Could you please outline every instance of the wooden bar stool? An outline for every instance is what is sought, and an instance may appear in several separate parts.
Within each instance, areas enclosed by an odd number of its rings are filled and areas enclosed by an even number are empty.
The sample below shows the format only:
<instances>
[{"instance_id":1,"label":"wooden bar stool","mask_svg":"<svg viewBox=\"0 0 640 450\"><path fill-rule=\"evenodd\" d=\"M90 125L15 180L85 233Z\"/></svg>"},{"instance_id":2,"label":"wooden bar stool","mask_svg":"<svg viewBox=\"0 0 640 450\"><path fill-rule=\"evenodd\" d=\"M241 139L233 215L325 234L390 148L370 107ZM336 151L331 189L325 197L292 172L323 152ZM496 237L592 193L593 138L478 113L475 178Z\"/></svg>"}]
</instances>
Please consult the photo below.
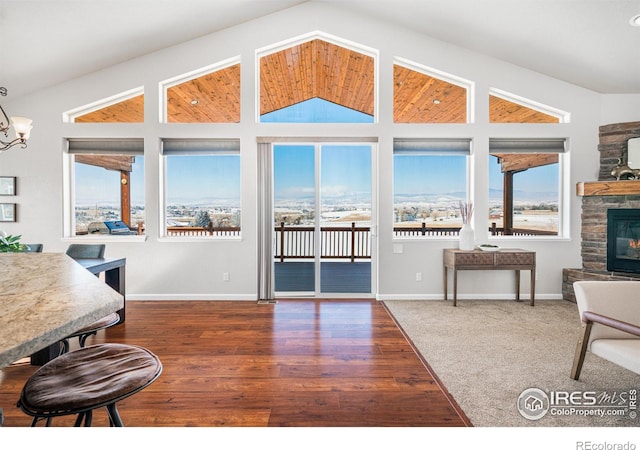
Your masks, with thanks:
<instances>
[{"instance_id":1,"label":"wooden bar stool","mask_svg":"<svg viewBox=\"0 0 640 450\"><path fill-rule=\"evenodd\" d=\"M80 348L85 347L87 338L92 335L96 335L98 331L112 326L116 324L120 321L120 317L118 313L113 313L83 328L68 336L61 341L63 346L62 353L67 353L70 349L70 345L69 341L71 338L78 337Z\"/></svg>"},{"instance_id":2,"label":"wooden bar stool","mask_svg":"<svg viewBox=\"0 0 640 450\"><path fill-rule=\"evenodd\" d=\"M65 353L69 351L69 339L75 337L79 338L80 347L84 347L86 341L89 336L94 335L99 331L119 323L121 317L116 313L101 319L74 333L62 340L62 345L61 352ZM76 260L87 259L98 259L104 257L106 246L105 244L70 244L66 250L66 254Z\"/></svg>"},{"instance_id":3,"label":"wooden bar stool","mask_svg":"<svg viewBox=\"0 0 640 450\"><path fill-rule=\"evenodd\" d=\"M36 426L38 421L46 419L46 426L49 426L53 417L69 415L78 415L74 426L91 426L92 411L105 406L109 416L111 426L122 427L123 424L116 406L117 402L138 392L156 380L162 371L162 365L158 357L145 348L122 344L108 343L86 347L66 353L40 367L26 382L17 405L23 412L33 417L32 427Z\"/></svg>"}]
</instances>

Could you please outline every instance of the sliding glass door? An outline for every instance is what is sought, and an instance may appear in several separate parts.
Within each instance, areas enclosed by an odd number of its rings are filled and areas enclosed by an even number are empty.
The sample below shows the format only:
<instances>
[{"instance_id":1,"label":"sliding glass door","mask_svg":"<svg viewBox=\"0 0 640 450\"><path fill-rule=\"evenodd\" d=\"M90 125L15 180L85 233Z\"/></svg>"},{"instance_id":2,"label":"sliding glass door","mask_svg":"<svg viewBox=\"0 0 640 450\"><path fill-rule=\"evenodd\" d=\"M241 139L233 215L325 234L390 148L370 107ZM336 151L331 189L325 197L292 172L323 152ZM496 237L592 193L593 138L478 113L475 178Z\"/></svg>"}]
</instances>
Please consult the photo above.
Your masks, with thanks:
<instances>
[{"instance_id":1,"label":"sliding glass door","mask_svg":"<svg viewBox=\"0 0 640 450\"><path fill-rule=\"evenodd\" d=\"M278 296L298 296L302 295L329 296L370 296L373 292L373 239L372 226L375 213L373 206L372 144L326 144L312 143L308 144L277 144L273 146L273 177L274 271L275 291Z\"/></svg>"}]
</instances>

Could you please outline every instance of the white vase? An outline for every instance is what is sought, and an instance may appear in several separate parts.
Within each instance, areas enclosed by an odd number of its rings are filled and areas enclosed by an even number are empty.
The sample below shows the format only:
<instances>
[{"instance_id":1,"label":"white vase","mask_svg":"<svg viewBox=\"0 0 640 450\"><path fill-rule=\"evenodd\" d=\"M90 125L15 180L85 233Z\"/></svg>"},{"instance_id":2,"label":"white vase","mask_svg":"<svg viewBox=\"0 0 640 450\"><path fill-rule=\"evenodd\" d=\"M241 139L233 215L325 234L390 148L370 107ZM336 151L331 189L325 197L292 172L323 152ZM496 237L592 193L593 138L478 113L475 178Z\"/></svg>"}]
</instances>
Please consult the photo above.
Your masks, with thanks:
<instances>
[{"instance_id":1,"label":"white vase","mask_svg":"<svg viewBox=\"0 0 640 450\"><path fill-rule=\"evenodd\" d=\"M474 231L471 225L467 223L462 226L459 233L459 250L473 250L475 246L475 240Z\"/></svg>"}]
</instances>

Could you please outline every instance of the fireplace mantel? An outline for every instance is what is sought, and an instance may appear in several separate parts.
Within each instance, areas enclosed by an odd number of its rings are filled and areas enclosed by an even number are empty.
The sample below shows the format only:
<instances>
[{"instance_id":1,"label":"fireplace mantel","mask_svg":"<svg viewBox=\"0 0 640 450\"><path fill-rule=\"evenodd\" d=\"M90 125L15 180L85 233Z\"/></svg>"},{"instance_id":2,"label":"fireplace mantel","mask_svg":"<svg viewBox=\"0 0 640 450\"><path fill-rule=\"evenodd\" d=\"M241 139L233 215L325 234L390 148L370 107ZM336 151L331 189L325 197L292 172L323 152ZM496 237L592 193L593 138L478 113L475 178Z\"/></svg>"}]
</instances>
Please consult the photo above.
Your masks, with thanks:
<instances>
[{"instance_id":1,"label":"fireplace mantel","mask_svg":"<svg viewBox=\"0 0 640 450\"><path fill-rule=\"evenodd\" d=\"M627 180L625 181L607 181L585 182L579 182L576 186L576 194L579 196L601 196L624 195L640 195L640 180Z\"/></svg>"}]
</instances>

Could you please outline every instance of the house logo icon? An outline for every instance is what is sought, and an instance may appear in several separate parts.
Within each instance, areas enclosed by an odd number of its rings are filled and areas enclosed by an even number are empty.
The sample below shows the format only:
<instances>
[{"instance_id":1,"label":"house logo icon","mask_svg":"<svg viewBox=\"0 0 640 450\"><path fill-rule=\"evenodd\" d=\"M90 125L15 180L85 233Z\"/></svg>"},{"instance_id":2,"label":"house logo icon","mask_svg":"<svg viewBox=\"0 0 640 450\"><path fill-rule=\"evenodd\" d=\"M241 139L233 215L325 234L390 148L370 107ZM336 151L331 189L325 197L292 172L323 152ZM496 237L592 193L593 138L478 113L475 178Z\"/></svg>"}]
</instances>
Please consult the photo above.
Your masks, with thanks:
<instances>
[{"instance_id":1,"label":"house logo icon","mask_svg":"<svg viewBox=\"0 0 640 450\"><path fill-rule=\"evenodd\" d=\"M525 418L529 420L538 420L545 416L549 409L550 402L546 393L540 389L536 388L530 388L523 391L518 398L517 403L517 407L520 414Z\"/></svg>"}]
</instances>

